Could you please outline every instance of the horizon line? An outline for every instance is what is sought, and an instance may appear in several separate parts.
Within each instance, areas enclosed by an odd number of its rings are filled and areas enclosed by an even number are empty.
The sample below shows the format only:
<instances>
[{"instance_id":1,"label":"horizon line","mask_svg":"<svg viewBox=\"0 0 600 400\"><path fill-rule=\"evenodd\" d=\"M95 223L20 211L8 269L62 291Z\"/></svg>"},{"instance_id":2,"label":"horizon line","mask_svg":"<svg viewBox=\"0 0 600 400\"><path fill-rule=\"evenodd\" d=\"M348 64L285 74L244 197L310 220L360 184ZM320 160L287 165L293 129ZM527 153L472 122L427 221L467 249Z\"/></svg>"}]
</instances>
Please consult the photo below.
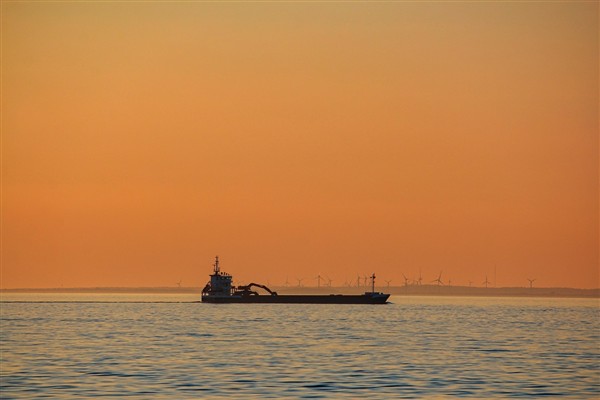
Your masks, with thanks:
<instances>
[{"instance_id":1,"label":"horizon line","mask_svg":"<svg viewBox=\"0 0 600 400\"><path fill-rule=\"evenodd\" d=\"M409 285L376 285L375 288L405 288L432 287L459 288L482 289L492 290L503 289L559 289L582 290L600 290L600 286L592 288L586 288L562 286L539 286L535 287L521 286L500 286L494 287L459 285L446 285L427 284L417 285L411 284ZM201 289L203 286L71 286L69 287L28 287L0 288L0 291L7 291L16 290L20 291L29 290L70 290L83 289L87 290L100 289L169 289L173 290L188 289ZM351 289L371 288L371 285L365 286L324 286L272 285L269 286L276 288L283 288L298 289L302 288L309 289L326 289L330 288Z\"/></svg>"}]
</instances>

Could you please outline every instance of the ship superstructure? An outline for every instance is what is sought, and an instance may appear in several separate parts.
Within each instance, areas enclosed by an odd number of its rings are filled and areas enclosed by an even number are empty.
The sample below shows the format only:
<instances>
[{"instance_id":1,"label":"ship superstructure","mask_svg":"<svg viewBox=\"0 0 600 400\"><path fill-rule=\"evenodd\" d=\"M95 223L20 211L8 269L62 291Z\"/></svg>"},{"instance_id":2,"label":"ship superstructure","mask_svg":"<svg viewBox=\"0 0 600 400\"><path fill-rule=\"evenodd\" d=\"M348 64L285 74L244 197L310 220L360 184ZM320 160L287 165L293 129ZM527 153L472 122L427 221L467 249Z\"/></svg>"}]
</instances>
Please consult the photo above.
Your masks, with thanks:
<instances>
[{"instance_id":1,"label":"ship superstructure","mask_svg":"<svg viewBox=\"0 0 600 400\"><path fill-rule=\"evenodd\" d=\"M205 287L202 293L204 297L205 294L213 296L231 296L233 288L232 283L232 276L224 272L220 271L219 261L219 257L216 255L213 272L210 276L210 280Z\"/></svg>"}]
</instances>

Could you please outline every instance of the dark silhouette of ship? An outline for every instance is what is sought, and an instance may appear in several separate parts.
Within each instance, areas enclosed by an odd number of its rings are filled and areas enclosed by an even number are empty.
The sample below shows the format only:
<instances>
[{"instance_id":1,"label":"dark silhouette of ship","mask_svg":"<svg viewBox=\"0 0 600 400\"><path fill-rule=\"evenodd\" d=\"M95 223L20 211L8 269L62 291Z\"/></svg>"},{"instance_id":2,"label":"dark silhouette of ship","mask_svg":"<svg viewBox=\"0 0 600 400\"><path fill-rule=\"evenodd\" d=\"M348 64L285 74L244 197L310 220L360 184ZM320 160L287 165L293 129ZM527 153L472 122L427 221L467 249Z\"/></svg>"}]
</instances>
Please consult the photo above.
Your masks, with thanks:
<instances>
[{"instance_id":1,"label":"dark silhouette of ship","mask_svg":"<svg viewBox=\"0 0 600 400\"><path fill-rule=\"evenodd\" d=\"M374 291L375 283L375 273L371 277L373 291L358 295L343 295L339 294L321 295L280 295L263 284L251 283L247 285L232 286L232 276L224 272L220 271L218 255L215 260L213 274L210 275L210 280L206 285L202 291L202 302L215 303L267 303L310 304L385 304L390 295ZM252 288L261 288L269 294L260 294Z\"/></svg>"}]
</instances>

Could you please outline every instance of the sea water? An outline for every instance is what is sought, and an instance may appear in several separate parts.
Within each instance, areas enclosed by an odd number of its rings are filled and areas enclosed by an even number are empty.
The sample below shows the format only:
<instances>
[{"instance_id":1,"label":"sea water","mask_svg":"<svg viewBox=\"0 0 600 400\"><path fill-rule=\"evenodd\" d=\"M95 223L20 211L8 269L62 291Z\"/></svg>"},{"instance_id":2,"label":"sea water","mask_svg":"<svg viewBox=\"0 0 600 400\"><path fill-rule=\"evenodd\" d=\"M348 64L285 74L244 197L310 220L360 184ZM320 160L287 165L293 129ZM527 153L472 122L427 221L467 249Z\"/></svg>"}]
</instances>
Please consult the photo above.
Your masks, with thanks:
<instances>
[{"instance_id":1,"label":"sea water","mask_svg":"<svg viewBox=\"0 0 600 400\"><path fill-rule=\"evenodd\" d=\"M586 398L600 398L600 307L597 299L407 297L393 297L388 305L299 305L273 304L219 305L198 303L195 295L28 295L2 294L0 398L78 398L127 396L137 398L355 398L475 397L480 398L533 397L540 396Z\"/></svg>"}]
</instances>

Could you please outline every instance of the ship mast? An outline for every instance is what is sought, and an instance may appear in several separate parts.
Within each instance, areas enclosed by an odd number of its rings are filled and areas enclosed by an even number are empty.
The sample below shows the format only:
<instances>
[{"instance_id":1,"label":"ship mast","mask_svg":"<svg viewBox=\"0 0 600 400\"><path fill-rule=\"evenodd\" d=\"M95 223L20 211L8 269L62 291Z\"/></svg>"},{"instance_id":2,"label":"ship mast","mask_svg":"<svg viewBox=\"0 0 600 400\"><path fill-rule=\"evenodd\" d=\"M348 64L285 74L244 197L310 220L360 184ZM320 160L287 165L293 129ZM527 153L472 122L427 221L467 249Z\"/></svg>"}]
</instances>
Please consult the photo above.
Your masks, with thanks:
<instances>
[{"instance_id":1,"label":"ship mast","mask_svg":"<svg viewBox=\"0 0 600 400\"><path fill-rule=\"evenodd\" d=\"M371 277L372 281L372 290L373 294L375 292L374 287L375 289L375 279L376 277L374 273L373 273Z\"/></svg>"},{"instance_id":2,"label":"ship mast","mask_svg":"<svg viewBox=\"0 0 600 400\"><path fill-rule=\"evenodd\" d=\"M219 259L217 255L215 258L214 269L214 273L218 275L220 271L219 264Z\"/></svg>"}]
</instances>

